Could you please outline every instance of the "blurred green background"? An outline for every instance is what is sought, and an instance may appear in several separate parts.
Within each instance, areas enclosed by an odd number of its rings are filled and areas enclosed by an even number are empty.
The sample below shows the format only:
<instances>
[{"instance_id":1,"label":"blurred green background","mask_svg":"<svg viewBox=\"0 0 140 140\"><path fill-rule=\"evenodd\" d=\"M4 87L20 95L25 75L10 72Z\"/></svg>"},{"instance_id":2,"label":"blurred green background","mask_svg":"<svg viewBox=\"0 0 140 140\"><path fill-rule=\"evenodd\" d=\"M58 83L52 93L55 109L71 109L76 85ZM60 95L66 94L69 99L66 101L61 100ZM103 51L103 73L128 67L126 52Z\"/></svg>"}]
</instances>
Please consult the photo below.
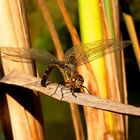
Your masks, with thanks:
<instances>
[{"instance_id":1,"label":"blurred green background","mask_svg":"<svg viewBox=\"0 0 140 140\"><path fill-rule=\"evenodd\" d=\"M74 140L75 137L72 120L70 112L69 104L64 102L53 99L53 98L42 95L41 99L42 103L45 126L47 138L50 140L63 140L65 139L70 140ZM43 18L40 12L36 2L33 0L29 0L31 1L26 0L26 10L28 19L28 23L30 32L32 47L42 48L47 50L55 56L56 54L53 43L45 23ZM140 91L139 86L140 80L139 73L135 58L131 47L128 47L126 51L125 50L126 62L127 86L128 90L129 104L134 104L132 105L140 106ZM61 41L64 51L65 51L72 46L71 38L68 31L66 27L62 16L57 6L56 0L46 0L51 16L53 20ZM140 128L140 119L133 117L129 117L129 140L137 140L140 136L139 130ZM78 18L78 12L77 1L73 0L72 1L64 0L66 6L72 20L79 33ZM130 0L130 6L133 17L135 21L138 37L140 36L139 28L138 27L140 23L140 2L137 0ZM63 77L59 70L55 69L49 76L49 80L53 81L58 83L63 81ZM125 25L121 19L121 27L124 39L129 39ZM40 76L42 75L45 70L46 66L39 64L37 65ZM0 140L5 139L1 133Z\"/></svg>"}]
</instances>

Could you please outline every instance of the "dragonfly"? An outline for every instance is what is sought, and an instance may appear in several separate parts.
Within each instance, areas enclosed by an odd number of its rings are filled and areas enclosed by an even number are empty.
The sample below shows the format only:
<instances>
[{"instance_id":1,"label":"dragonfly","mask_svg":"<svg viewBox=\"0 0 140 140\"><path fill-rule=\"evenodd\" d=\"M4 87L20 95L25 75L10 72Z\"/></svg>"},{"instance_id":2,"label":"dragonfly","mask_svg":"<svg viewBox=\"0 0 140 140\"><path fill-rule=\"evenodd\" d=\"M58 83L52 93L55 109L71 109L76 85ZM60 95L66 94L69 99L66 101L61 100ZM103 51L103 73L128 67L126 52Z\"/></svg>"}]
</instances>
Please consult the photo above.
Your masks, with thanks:
<instances>
[{"instance_id":1,"label":"dragonfly","mask_svg":"<svg viewBox=\"0 0 140 140\"><path fill-rule=\"evenodd\" d=\"M49 75L54 68L55 67L59 68L65 78L66 81L63 83L68 87L69 87L72 94L76 97L75 93L80 90L84 88L88 90L84 85L83 87L84 80L83 76L77 71L77 67L99 58L103 56L124 48L131 44L131 42L130 41L126 41L116 42L115 40L111 39L107 39L105 40L101 40L90 43L77 45L72 47L66 51L64 57L64 61L60 61L47 51L43 49L33 48L22 48L4 47L0 47L0 51L6 58L6 56L14 61L19 61L19 59L19 58L23 58L20 61L25 61L25 62L29 60L34 61L39 63L43 63L48 65L42 77L41 81L41 85L46 88L46 83ZM63 93L61 89L62 97L63 99Z\"/></svg>"}]
</instances>

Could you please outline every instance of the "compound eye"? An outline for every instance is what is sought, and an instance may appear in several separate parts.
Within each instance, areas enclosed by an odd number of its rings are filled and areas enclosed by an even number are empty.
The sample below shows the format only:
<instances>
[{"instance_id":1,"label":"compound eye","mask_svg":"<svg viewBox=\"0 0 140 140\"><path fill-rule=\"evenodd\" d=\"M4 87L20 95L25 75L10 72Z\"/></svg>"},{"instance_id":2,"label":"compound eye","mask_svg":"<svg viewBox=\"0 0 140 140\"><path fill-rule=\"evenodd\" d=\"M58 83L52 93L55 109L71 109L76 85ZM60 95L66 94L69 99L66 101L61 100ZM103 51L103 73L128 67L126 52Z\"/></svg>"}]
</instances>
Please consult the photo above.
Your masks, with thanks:
<instances>
[{"instance_id":1,"label":"compound eye","mask_svg":"<svg viewBox=\"0 0 140 140\"><path fill-rule=\"evenodd\" d=\"M72 78L73 83L75 80L75 78Z\"/></svg>"}]
</instances>

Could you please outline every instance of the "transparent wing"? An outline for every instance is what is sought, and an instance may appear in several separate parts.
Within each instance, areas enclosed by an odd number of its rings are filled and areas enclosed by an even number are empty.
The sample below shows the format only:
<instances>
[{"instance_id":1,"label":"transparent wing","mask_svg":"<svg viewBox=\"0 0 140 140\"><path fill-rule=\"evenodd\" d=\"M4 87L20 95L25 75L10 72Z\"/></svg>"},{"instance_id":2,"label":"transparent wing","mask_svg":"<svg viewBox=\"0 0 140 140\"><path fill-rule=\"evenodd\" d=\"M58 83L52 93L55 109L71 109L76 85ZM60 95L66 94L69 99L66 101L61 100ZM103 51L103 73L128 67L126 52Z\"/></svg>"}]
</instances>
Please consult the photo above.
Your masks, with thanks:
<instances>
[{"instance_id":1,"label":"transparent wing","mask_svg":"<svg viewBox=\"0 0 140 140\"><path fill-rule=\"evenodd\" d=\"M14 61L22 61L29 62L30 60L34 60L34 61L42 63L50 63L52 61L57 61L57 59L47 51L43 50L44 49L30 48L21 48L5 47L0 47L0 51L3 57L4 56L6 58L10 59ZM21 58L22 58L22 60L18 59Z\"/></svg>"},{"instance_id":2,"label":"transparent wing","mask_svg":"<svg viewBox=\"0 0 140 140\"><path fill-rule=\"evenodd\" d=\"M65 55L65 59L66 63L72 64L76 66L77 66L87 63L96 59L110 53L124 48L131 44L131 42L129 41L115 42L115 40L109 39L105 40L96 41L92 43L85 44L81 44L77 46L75 46L66 51Z\"/></svg>"}]
</instances>

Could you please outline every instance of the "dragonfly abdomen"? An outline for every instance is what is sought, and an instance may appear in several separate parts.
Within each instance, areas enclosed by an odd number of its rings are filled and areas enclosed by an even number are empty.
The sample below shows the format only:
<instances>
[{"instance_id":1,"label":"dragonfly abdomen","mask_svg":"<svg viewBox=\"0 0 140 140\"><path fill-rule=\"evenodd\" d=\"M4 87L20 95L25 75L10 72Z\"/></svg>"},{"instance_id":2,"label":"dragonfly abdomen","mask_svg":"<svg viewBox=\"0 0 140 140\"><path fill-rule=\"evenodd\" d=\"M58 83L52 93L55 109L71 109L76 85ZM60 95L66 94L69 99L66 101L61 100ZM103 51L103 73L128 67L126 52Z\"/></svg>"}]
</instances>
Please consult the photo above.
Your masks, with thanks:
<instances>
[{"instance_id":1,"label":"dragonfly abdomen","mask_svg":"<svg viewBox=\"0 0 140 140\"><path fill-rule=\"evenodd\" d=\"M47 68L43 75L41 82L41 84L44 88L46 86L46 82L48 78L49 75L55 66L54 64L50 64Z\"/></svg>"},{"instance_id":2,"label":"dragonfly abdomen","mask_svg":"<svg viewBox=\"0 0 140 140\"><path fill-rule=\"evenodd\" d=\"M55 61L49 65L48 66L46 69L46 70L43 75L41 82L41 85L45 87L46 86L46 82L48 78L49 75L55 66L56 67L65 75L65 72L69 69L68 65L63 62L59 61L58 62L56 61L55 63Z\"/></svg>"}]
</instances>

